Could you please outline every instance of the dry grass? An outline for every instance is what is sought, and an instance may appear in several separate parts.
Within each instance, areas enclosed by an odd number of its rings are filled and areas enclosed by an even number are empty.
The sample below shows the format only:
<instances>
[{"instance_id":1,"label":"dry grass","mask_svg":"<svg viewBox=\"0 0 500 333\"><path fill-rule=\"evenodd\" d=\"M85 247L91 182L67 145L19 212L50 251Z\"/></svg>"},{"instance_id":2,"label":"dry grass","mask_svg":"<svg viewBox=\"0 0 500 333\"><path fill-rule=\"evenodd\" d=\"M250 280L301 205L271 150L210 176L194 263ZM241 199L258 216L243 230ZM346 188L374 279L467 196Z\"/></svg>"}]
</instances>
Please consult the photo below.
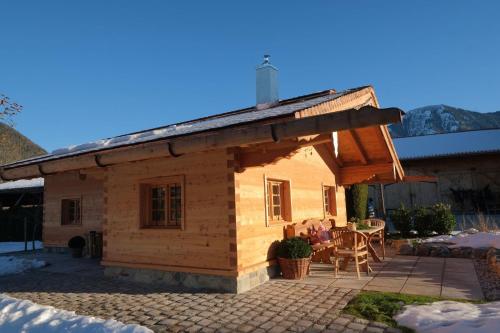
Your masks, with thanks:
<instances>
[{"instance_id":1,"label":"dry grass","mask_svg":"<svg viewBox=\"0 0 500 333\"><path fill-rule=\"evenodd\" d=\"M480 231L481 232L498 231L499 229L498 225L495 222L490 216L482 214L483 213L478 213L475 217L477 218L471 218L469 222L472 226L474 228Z\"/></svg>"}]
</instances>

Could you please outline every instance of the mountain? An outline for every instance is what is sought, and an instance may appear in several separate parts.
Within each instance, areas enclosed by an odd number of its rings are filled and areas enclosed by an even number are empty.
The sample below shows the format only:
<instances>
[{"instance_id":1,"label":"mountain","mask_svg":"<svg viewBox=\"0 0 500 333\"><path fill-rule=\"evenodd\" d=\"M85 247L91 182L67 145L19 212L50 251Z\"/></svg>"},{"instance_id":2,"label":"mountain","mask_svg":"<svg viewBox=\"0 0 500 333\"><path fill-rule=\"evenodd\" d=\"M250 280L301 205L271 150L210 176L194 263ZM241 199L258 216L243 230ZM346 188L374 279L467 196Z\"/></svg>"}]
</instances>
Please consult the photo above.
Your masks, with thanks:
<instances>
[{"instance_id":1,"label":"mountain","mask_svg":"<svg viewBox=\"0 0 500 333\"><path fill-rule=\"evenodd\" d=\"M0 165L11 162L39 155L46 154L46 151L13 128L5 124L0 122Z\"/></svg>"},{"instance_id":2,"label":"mountain","mask_svg":"<svg viewBox=\"0 0 500 333\"><path fill-rule=\"evenodd\" d=\"M488 113L481 113L467 110L446 105L431 105L407 111L404 117L402 124L389 125L389 129L392 137L398 137L415 136L473 130L495 128L500 128L500 111Z\"/></svg>"}]
</instances>

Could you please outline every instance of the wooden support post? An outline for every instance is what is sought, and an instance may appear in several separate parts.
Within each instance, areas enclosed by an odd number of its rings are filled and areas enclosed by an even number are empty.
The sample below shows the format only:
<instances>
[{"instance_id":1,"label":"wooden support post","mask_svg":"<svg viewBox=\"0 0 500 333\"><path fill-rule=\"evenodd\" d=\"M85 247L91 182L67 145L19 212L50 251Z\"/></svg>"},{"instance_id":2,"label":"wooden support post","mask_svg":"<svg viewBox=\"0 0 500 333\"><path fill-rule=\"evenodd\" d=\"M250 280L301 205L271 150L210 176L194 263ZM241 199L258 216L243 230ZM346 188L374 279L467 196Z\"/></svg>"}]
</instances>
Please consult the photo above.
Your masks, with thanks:
<instances>
[{"instance_id":1,"label":"wooden support post","mask_svg":"<svg viewBox=\"0 0 500 333\"><path fill-rule=\"evenodd\" d=\"M381 205L382 211L383 216L382 216L385 221L386 217L386 211L384 193L384 189L385 185L383 184L379 184L380 188Z\"/></svg>"},{"instance_id":2,"label":"wooden support post","mask_svg":"<svg viewBox=\"0 0 500 333\"><path fill-rule=\"evenodd\" d=\"M24 252L27 252L27 219L28 218L24 217Z\"/></svg>"}]
</instances>

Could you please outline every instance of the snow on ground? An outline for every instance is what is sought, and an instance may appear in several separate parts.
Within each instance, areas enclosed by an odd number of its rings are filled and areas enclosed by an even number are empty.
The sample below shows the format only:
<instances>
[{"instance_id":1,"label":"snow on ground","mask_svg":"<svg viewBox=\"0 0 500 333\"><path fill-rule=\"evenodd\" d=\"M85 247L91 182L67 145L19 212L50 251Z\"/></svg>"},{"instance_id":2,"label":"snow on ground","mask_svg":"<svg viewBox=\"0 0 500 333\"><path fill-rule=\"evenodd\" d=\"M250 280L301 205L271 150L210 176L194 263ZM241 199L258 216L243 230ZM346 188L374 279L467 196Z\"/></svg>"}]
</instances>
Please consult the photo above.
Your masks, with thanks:
<instances>
[{"instance_id":1,"label":"snow on ground","mask_svg":"<svg viewBox=\"0 0 500 333\"><path fill-rule=\"evenodd\" d=\"M489 247L494 247L500 250L500 232L485 232L469 233L465 232L454 235L444 235L432 237L423 240L423 242L441 242L454 243L449 247L470 247L474 248Z\"/></svg>"},{"instance_id":2,"label":"snow on ground","mask_svg":"<svg viewBox=\"0 0 500 333\"><path fill-rule=\"evenodd\" d=\"M48 333L55 332L88 333L152 333L152 331L144 327L137 325L127 325L114 320L106 320L88 316L76 315L75 312L57 309L53 307L40 305L26 300L21 300L0 294L0 332L5 333Z\"/></svg>"},{"instance_id":3,"label":"snow on ground","mask_svg":"<svg viewBox=\"0 0 500 333\"><path fill-rule=\"evenodd\" d=\"M395 320L401 325L415 329L418 333L467 333L471 332L478 333L500 332L500 302L495 302L483 304L474 304L449 301L441 301L426 305L413 305L405 306L402 313L395 316Z\"/></svg>"},{"instance_id":4,"label":"snow on ground","mask_svg":"<svg viewBox=\"0 0 500 333\"><path fill-rule=\"evenodd\" d=\"M0 253L18 252L23 251L24 251L24 242L0 242ZM40 241L35 241L35 249L42 249L44 244ZM28 243L28 250L32 250L32 243L30 240Z\"/></svg>"},{"instance_id":5,"label":"snow on ground","mask_svg":"<svg viewBox=\"0 0 500 333\"><path fill-rule=\"evenodd\" d=\"M33 259L27 259L19 258L11 256L0 256L0 276L4 275L21 273L26 270L31 269L38 268L46 266L46 262L41 260Z\"/></svg>"}]
</instances>

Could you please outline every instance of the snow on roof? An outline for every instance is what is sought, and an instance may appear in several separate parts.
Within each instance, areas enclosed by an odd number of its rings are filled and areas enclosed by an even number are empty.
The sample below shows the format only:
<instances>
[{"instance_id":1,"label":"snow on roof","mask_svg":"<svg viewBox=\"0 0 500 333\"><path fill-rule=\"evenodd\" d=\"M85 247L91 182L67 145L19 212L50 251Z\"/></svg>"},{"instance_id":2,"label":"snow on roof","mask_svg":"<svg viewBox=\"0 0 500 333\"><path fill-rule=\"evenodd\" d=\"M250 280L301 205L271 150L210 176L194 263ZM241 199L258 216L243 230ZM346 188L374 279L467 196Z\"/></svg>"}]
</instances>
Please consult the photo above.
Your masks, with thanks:
<instances>
[{"instance_id":1,"label":"snow on roof","mask_svg":"<svg viewBox=\"0 0 500 333\"><path fill-rule=\"evenodd\" d=\"M364 89L365 87L360 87L339 92L335 92L330 90L280 101L279 105L267 109L259 110L255 107L215 115L190 121L138 132L71 146L54 150L49 154L19 161L4 166L10 167L77 155L85 153L151 141L197 133L209 130L221 129L221 128L289 115L301 110L305 109L330 101L347 94Z\"/></svg>"},{"instance_id":2,"label":"snow on roof","mask_svg":"<svg viewBox=\"0 0 500 333\"><path fill-rule=\"evenodd\" d=\"M34 178L28 180L24 179L13 181L3 182L5 183L0 183L0 191L26 188L43 187L44 185L44 179L42 178Z\"/></svg>"},{"instance_id":3,"label":"snow on roof","mask_svg":"<svg viewBox=\"0 0 500 333\"><path fill-rule=\"evenodd\" d=\"M394 138L393 140L398 156L401 160L408 159L416 159L432 157L436 157L491 152L500 152L500 129L489 129L487 130L481 130L430 135L399 138Z\"/></svg>"}]
</instances>

